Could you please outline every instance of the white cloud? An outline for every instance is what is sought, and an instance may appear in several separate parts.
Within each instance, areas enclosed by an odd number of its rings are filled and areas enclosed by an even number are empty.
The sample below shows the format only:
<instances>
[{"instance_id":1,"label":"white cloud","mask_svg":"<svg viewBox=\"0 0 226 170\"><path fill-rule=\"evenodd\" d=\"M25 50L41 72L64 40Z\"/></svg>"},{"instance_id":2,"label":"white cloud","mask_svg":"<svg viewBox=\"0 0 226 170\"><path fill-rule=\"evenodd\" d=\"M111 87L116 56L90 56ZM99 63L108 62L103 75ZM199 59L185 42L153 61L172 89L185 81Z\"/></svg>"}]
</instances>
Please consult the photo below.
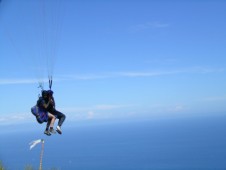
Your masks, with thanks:
<instances>
[{"instance_id":1,"label":"white cloud","mask_svg":"<svg viewBox=\"0 0 226 170\"><path fill-rule=\"evenodd\" d=\"M94 117L94 112L93 111L89 111L87 117L89 119L93 119Z\"/></svg>"},{"instance_id":2,"label":"white cloud","mask_svg":"<svg viewBox=\"0 0 226 170\"><path fill-rule=\"evenodd\" d=\"M117 109L121 108L128 107L128 105L97 105L93 108L96 110L110 110Z\"/></svg>"},{"instance_id":3,"label":"white cloud","mask_svg":"<svg viewBox=\"0 0 226 170\"><path fill-rule=\"evenodd\" d=\"M211 96L213 97L208 97L201 99L204 101L209 101L213 102L218 101L225 101L226 100L226 96Z\"/></svg>"},{"instance_id":4,"label":"white cloud","mask_svg":"<svg viewBox=\"0 0 226 170\"><path fill-rule=\"evenodd\" d=\"M65 78L63 79L67 79L82 80L87 80L100 79L109 78L110 76L110 74L105 74L107 75L101 74L85 74L81 75L75 74L77 75L62 75L61 77Z\"/></svg>"},{"instance_id":5,"label":"white cloud","mask_svg":"<svg viewBox=\"0 0 226 170\"><path fill-rule=\"evenodd\" d=\"M64 113L70 114L70 116L75 117L75 112L76 114L76 118L79 115L84 115L82 116L80 117L85 117L85 113L89 113L87 114L90 115L94 116L94 113L101 111L101 112L104 111L111 111L123 108L128 108L133 106L129 105L117 105L105 104L102 104L98 105L83 107L75 107L59 108L59 110L60 110Z\"/></svg>"},{"instance_id":6,"label":"white cloud","mask_svg":"<svg viewBox=\"0 0 226 170\"><path fill-rule=\"evenodd\" d=\"M33 114L28 115L27 113L15 113L13 114L4 114L0 115L0 123L1 125L8 124L12 124L24 122L29 122L35 117L31 115Z\"/></svg>"},{"instance_id":7,"label":"white cloud","mask_svg":"<svg viewBox=\"0 0 226 170\"><path fill-rule=\"evenodd\" d=\"M133 107L133 105L120 105L104 104L100 104L98 105L83 107L73 107L61 108L57 108L60 110L64 113L66 113L67 119L71 121L76 120L96 119L99 119L108 117L108 118L112 117L112 113L116 113L114 115L114 117L117 117L119 115L118 110L128 108Z\"/></svg>"},{"instance_id":8,"label":"white cloud","mask_svg":"<svg viewBox=\"0 0 226 170\"><path fill-rule=\"evenodd\" d=\"M84 107L71 107L63 108L59 108L59 110L62 110L64 112L87 112L91 110L94 111L108 110L112 110L122 108L129 107L129 105L117 105L105 104L101 104L99 105L90 106Z\"/></svg>"},{"instance_id":9,"label":"white cloud","mask_svg":"<svg viewBox=\"0 0 226 170\"><path fill-rule=\"evenodd\" d=\"M37 83L37 80L33 79L0 79L0 85L16 84L32 84Z\"/></svg>"},{"instance_id":10,"label":"white cloud","mask_svg":"<svg viewBox=\"0 0 226 170\"><path fill-rule=\"evenodd\" d=\"M175 112L173 113L177 112L181 112L186 110L186 107L183 105L178 105L180 104L172 106L167 110L170 112Z\"/></svg>"},{"instance_id":11,"label":"white cloud","mask_svg":"<svg viewBox=\"0 0 226 170\"><path fill-rule=\"evenodd\" d=\"M186 74L202 74L215 73L219 73L225 71L225 69L221 68L217 68L199 67L192 67L188 68L184 68L171 70L167 70L149 71L128 71L116 72L112 72L100 74L95 74L89 75L91 74L85 75L74 75L76 76L70 75L63 75L61 76L65 78L63 79L74 80L86 80L105 79L111 78L126 77L150 77L157 76L172 75L185 73Z\"/></svg>"},{"instance_id":12,"label":"white cloud","mask_svg":"<svg viewBox=\"0 0 226 170\"><path fill-rule=\"evenodd\" d=\"M73 75L60 75L53 80L56 82L64 81L83 80L88 80L105 79L122 77L126 77L130 78L135 77L150 77L157 76L172 75L185 73L188 74L201 74L218 73L223 72L226 70L222 68L218 68L198 67L189 67L191 68L185 68L172 70L168 70L148 71L131 71L113 72L97 74L85 74L77 75L79 74ZM38 83L37 79L0 79L0 85L17 84L36 84ZM41 81L45 82L43 83L48 83L48 79L45 79Z\"/></svg>"},{"instance_id":13,"label":"white cloud","mask_svg":"<svg viewBox=\"0 0 226 170\"><path fill-rule=\"evenodd\" d=\"M30 78L32 79L26 79L20 78L22 79L15 78L11 78L13 79L0 79L0 85L4 85L17 84L38 84L40 82L44 83L48 83L50 81L47 79L40 79L42 80L34 79ZM55 82L60 81L66 80L64 79L55 78L54 80Z\"/></svg>"},{"instance_id":14,"label":"white cloud","mask_svg":"<svg viewBox=\"0 0 226 170\"><path fill-rule=\"evenodd\" d=\"M152 72L125 72L117 73L121 76L126 77L148 77L159 76L164 75L177 73L175 72L170 72L172 71L165 72L161 71L157 72L159 71L154 71Z\"/></svg>"}]
</instances>

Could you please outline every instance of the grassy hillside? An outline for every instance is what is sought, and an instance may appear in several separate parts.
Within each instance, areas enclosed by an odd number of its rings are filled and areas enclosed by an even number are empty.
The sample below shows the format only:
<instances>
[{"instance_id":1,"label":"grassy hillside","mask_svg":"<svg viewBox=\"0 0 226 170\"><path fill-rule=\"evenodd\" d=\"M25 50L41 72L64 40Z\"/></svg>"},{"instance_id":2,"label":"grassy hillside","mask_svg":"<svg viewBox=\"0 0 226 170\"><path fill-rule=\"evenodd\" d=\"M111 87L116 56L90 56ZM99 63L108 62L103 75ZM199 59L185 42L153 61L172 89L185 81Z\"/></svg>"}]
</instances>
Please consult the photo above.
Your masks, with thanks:
<instances>
[{"instance_id":1,"label":"grassy hillside","mask_svg":"<svg viewBox=\"0 0 226 170\"><path fill-rule=\"evenodd\" d=\"M24 169L25 170L38 170L38 168L33 168L33 166L31 165L26 165ZM1 160L0 162L0 170L8 170L4 165ZM48 170L58 170L58 168L51 168L49 169L45 169ZM44 167L43 170L45 170Z\"/></svg>"}]
</instances>

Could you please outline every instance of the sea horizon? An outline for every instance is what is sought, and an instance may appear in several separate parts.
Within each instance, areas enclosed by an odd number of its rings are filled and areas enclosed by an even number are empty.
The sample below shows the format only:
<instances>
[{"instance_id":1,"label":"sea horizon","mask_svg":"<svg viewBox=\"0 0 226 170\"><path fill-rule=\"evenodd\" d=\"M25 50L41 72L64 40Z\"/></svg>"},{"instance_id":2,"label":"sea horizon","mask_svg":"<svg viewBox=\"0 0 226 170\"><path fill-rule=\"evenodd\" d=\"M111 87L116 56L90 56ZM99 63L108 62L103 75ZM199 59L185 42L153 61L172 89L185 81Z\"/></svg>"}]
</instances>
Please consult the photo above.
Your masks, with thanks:
<instances>
[{"instance_id":1,"label":"sea horizon","mask_svg":"<svg viewBox=\"0 0 226 170\"><path fill-rule=\"evenodd\" d=\"M29 142L38 139L44 139L43 170L47 170L53 168L60 170L73 170L75 169L84 170L161 170L226 170L225 160L226 156L226 137L225 133L226 125L226 116L210 116L206 117L177 118L171 119L139 120L103 122L99 121L85 124L80 123L67 125L65 122L62 135L56 134L49 137L43 134L43 130L44 125L37 126L37 129L30 129L18 131L10 131L6 133L1 132L0 151L0 159L8 170L23 170L26 165L31 165L34 169L38 170L41 146L40 144L29 150Z\"/></svg>"}]
</instances>

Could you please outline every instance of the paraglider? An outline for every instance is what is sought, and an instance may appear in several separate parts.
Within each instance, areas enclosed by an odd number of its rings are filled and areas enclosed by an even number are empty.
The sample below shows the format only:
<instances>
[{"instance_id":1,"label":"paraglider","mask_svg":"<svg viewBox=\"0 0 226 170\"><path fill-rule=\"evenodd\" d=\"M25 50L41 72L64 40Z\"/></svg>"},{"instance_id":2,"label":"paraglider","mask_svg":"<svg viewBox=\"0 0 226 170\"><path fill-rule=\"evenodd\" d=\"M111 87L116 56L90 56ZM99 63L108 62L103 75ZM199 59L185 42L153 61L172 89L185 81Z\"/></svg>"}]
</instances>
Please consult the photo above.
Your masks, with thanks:
<instances>
[{"instance_id":1,"label":"paraglider","mask_svg":"<svg viewBox=\"0 0 226 170\"><path fill-rule=\"evenodd\" d=\"M49 113L48 113L47 109L49 106L51 102L51 100L49 96L47 91L43 90L42 92L42 96L40 97L39 98L36 105L31 108L31 111L34 116L35 116L38 123L42 124L44 122L48 122L50 127L50 131L49 129L44 131L44 135L45 134L49 136L52 134L50 133L54 134L56 133L53 128L56 117L53 114Z\"/></svg>"},{"instance_id":2,"label":"paraglider","mask_svg":"<svg viewBox=\"0 0 226 170\"><path fill-rule=\"evenodd\" d=\"M44 85L45 79L41 76L39 76L38 81L39 86L38 86L41 90L41 94L38 99L36 105L31 108L31 113L35 116L38 123L42 124L43 122L47 122L46 128L44 134L49 136L56 133L54 129L54 123L56 119L59 119L56 130L59 134L63 134L62 133L61 127L66 117L66 116L55 108L55 101L53 95L52 87L53 81L53 71L58 49L60 26L60 20L61 16L60 9L60 0L52 1L47 1L43 0L41 5L39 6L41 9L39 14L39 18L41 29L38 29L39 33L36 35L43 35L39 37L38 36L35 42L39 42L37 54L34 54L38 65L37 67L40 67L40 61L45 61L46 65L42 65L42 70L47 71L48 76L49 90L44 90ZM40 68L37 74L41 74Z\"/></svg>"},{"instance_id":3,"label":"paraglider","mask_svg":"<svg viewBox=\"0 0 226 170\"><path fill-rule=\"evenodd\" d=\"M38 123L42 124L43 122L47 122L46 128L44 132L44 134L48 135L49 136L56 133L53 127L54 125L55 119L59 119L58 124L56 128L56 130L59 134L63 134L62 133L61 127L65 120L66 116L55 108L55 101L53 95L53 91L51 90L42 90L42 96L40 96L38 100L36 105L31 108L31 111L34 116L35 116Z\"/></svg>"},{"instance_id":4,"label":"paraglider","mask_svg":"<svg viewBox=\"0 0 226 170\"><path fill-rule=\"evenodd\" d=\"M57 124L56 131L60 134L62 134L61 126L62 126L65 120L66 116L61 112L57 110L56 111L55 101L53 95L54 92L52 90L48 90L48 96L50 101L51 101L48 107L47 106L47 111L51 114L55 116L57 117L55 118L59 119L58 121L58 126ZM47 130L48 132L49 126L51 130L51 121L49 120L46 127L46 132Z\"/></svg>"},{"instance_id":5,"label":"paraglider","mask_svg":"<svg viewBox=\"0 0 226 170\"><path fill-rule=\"evenodd\" d=\"M62 3L61 5L62 0L35 0L31 1L27 1L19 5L24 6L24 11L22 15L16 19L19 21L24 19L27 24L22 26L20 30L20 34L10 34L14 32L4 24L2 27L7 27L2 29L7 33L4 34L8 39L14 49L11 51L15 51L15 55L22 60L26 61L27 59L32 61L32 64L22 63L22 67L26 66L33 73L37 80L38 86L41 90L39 93L37 101L35 105L31 107L31 112L35 117L38 123L41 124L47 122L46 130L43 132L47 135L50 135L56 133L53 127L56 119L59 119L56 130L59 134L63 134L62 133L61 127L66 117L64 114L56 110L55 103L53 96L52 86L53 84L53 75L55 63L59 49L59 39L61 30L62 10L61 12ZM25 39L23 43L19 44L14 41L16 36L19 36ZM44 83L48 82L49 89L44 91ZM1 10L3 4L7 2L0 0L0 4ZM15 19L12 19L11 22L15 22ZM24 50L20 49L25 46ZM48 80L45 78L48 77ZM14 27L10 27L14 29Z\"/></svg>"}]
</instances>

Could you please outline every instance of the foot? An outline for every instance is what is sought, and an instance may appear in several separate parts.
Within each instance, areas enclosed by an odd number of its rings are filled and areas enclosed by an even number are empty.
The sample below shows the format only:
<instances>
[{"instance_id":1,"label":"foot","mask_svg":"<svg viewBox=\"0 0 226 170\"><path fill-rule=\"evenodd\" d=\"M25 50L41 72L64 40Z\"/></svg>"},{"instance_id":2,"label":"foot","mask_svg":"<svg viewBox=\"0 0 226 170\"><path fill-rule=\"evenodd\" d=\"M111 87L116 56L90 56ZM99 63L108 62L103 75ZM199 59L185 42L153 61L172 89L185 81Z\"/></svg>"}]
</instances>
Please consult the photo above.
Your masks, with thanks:
<instances>
[{"instance_id":1,"label":"foot","mask_svg":"<svg viewBox=\"0 0 226 170\"><path fill-rule=\"evenodd\" d=\"M57 125L56 130L59 134L63 134L62 133L60 126L58 126Z\"/></svg>"},{"instance_id":2,"label":"foot","mask_svg":"<svg viewBox=\"0 0 226 170\"><path fill-rule=\"evenodd\" d=\"M56 134L56 132L52 127L49 131L51 132L49 133Z\"/></svg>"},{"instance_id":3,"label":"foot","mask_svg":"<svg viewBox=\"0 0 226 170\"><path fill-rule=\"evenodd\" d=\"M48 136L52 135L51 134L48 130L45 130L44 133L45 134Z\"/></svg>"}]
</instances>

